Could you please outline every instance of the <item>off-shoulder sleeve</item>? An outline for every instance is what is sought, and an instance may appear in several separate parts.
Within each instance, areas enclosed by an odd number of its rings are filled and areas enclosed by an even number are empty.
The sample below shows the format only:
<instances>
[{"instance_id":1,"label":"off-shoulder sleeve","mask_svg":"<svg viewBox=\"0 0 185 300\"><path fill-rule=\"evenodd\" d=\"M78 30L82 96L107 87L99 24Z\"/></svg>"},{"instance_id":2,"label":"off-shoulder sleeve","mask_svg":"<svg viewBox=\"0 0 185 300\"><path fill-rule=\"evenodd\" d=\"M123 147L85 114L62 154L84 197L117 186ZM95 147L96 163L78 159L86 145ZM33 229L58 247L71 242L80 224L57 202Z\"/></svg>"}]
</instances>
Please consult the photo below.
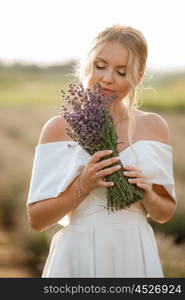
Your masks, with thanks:
<instances>
[{"instance_id":1,"label":"off-shoulder sleeve","mask_svg":"<svg viewBox=\"0 0 185 300\"><path fill-rule=\"evenodd\" d=\"M177 202L177 198L176 195L174 178L173 165L173 148L169 145L164 144L159 142L150 142L145 145L146 148L145 148L144 152L146 155L141 162L141 165L143 170L149 178L149 181L154 184L157 184L165 186L164 187L172 198Z\"/></svg>"},{"instance_id":2,"label":"off-shoulder sleeve","mask_svg":"<svg viewBox=\"0 0 185 300\"><path fill-rule=\"evenodd\" d=\"M27 205L32 203L50 198L57 197L61 192L65 191L72 182L81 172L83 168L87 162L90 156L87 152L82 149L78 143L71 141L65 141L63 142L56 142L44 144L40 144L36 146L34 159L33 164L31 177L29 190L28 195ZM67 215L58 222L64 226L68 224L69 220L68 216Z\"/></svg>"}]
</instances>

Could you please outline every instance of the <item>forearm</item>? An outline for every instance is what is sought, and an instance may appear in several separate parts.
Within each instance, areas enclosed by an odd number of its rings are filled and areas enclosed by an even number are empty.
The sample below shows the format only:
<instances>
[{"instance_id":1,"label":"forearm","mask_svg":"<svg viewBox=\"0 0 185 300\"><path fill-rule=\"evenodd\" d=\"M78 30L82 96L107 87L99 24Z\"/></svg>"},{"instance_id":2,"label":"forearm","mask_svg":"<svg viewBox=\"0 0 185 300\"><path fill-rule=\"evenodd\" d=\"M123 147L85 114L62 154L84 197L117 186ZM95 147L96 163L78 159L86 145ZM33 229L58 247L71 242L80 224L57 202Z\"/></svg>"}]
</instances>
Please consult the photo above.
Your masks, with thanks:
<instances>
[{"instance_id":1,"label":"forearm","mask_svg":"<svg viewBox=\"0 0 185 300\"><path fill-rule=\"evenodd\" d=\"M159 223L164 223L171 219L174 213L175 209L176 206L174 202L170 197L171 196L162 196L156 193L156 192L152 192L152 197L148 198L144 198L142 201L146 210L150 216L151 219Z\"/></svg>"},{"instance_id":2,"label":"forearm","mask_svg":"<svg viewBox=\"0 0 185 300\"><path fill-rule=\"evenodd\" d=\"M51 226L55 224L63 217L72 210L76 208L84 199L87 195L83 195L79 196L78 191L78 178L76 178L67 189L58 196L57 197L44 200L42 200L31 205L29 205L28 210L28 217L32 228L37 231L42 231Z\"/></svg>"}]
</instances>

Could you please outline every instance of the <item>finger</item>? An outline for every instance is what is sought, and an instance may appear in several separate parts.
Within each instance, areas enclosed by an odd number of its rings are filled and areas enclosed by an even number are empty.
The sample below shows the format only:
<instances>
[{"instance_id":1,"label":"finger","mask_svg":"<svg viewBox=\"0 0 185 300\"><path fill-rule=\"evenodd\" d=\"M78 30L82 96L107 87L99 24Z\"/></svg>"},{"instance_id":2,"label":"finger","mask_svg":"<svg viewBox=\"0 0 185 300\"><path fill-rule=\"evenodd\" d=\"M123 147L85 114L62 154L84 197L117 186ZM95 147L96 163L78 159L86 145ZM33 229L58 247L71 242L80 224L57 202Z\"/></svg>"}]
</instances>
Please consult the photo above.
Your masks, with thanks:
<instances>
[{"instance_id":1,"label":"finger","mask_svg":"<svg viewBox=\"0 0 185 300\"><path fill-rule=\"evenodd\" d=\"M132 172L130 171L135 172L137 172L142 174L143 172L143 171L133 166L128 165L130 166L126 165L127 166L123 165L123 172Z\"/></svg>"},{"instance_id":2,"label":"finger","mask_svg":"<svg viewBox=\"0 0 185 300\"><path fill-rule=\"evenodd\" d=\"M141 171L124 171L123 174L124 176L133 177L138 177L147 179L147 175L146 177Z\"/></svg>"},{"instance_id":3,"label":"finger","mask_svg":"<svg viewBox=\"0 0 185 300\"><path fill-rule=\"evenodd\" d=\"M109 182L103 181L99 181L99 182L98 186L105 187L109 187L114 186L114 182L110 182L109 180Z\"/></svg>"},{"instance_id":4,"label":"finger","mask_svg":"<svg viewBox=\"0 0 185 300\"><path fill-rule=\"evenodd\" d=\"M135 171L143 173L143 171L142 170L137 168L134 166L127 165L123 165L123 169L130 171Z\"/></svg>"},{"instance_id":5,"label":"finger","mask_svg":"<svg viewBox=\"0 0 185 300\"><path fill-rule=\"evenodd\" d=\"M113 157L108 159L106 159L100 162L95 165L94 170L96 172L102 169L118 162L119 160L120 162L120 159L118 155L117 157Z\"/></svg>"},{"instance_id":6,"label":"finger","mask_svg":"<svg viewBox=\"0 0 185 300\"><path fill-rule=\"evenodd\" d=\"M146 184L146 181L144 179L140 178L130 178L129 177L128 182L134 184L138 183L142 183Z\"/></svg>"},{"instance_id":7,"label":"finger","mask_svg":"<svg viewBox=\"0 0 185 300\"><path fill-rule=\"evenodd\" d=\"M89 163L97 163L102 157L107 156L111 154L112 154L113 151L111 150L101 150L103 151L99 151L92 155L91 159L90 159Z\"/></svg>"},{"instance_id":8,"label":"finger","mask_svg":"<svg viewBox=\"0 0 185 300\"><path fill-rule=\"evenodd\" d=\"M143 172L134 166L128 165L123 165L123 169L125 169L131 171L140 171Z\"/></svg>"},{"instance_id":9,"label":"finger","mask_svg":"<svg viewBox=\"0 0 185 300\"><path fill-rule=\"evenodd\" d=\"M104 177L113 173L121 169L121 165L119 165L109 168L107 168L98 172L97 174L99 178Z\"/></svg>"},{"instance_id":10,"label":"finger","mask_svg":"<svg viewBox=\"0 0 185 300\"><path fill-rule=\"evenodd\" d=\"M146 191L152 190L151 189L151 185L150 184L142 183L137 183L137 186L142 189Z\"/></svg>"}]
</instances>

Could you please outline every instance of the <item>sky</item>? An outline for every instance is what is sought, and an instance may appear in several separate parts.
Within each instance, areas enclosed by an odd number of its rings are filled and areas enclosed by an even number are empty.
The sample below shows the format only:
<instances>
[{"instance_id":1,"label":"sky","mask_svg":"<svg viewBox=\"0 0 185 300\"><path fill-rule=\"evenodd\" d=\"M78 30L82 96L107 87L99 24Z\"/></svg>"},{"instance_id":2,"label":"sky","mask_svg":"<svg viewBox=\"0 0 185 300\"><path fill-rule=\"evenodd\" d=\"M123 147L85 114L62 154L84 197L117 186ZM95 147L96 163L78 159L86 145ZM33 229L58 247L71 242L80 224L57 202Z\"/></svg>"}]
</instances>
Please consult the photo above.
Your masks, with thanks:
<instances>
[{"instance_id":1,"label":"sky","mask_svg":"<svg viewBox=\"0 0 185 300\"><path fill-rule=\"evenodd\" d=\"M137 28L143 33L147 41L149 52L147 66L155 70L185 70L185 0L80 0L0 0L0 60L9 63L17 61L27 63L32 63L40 65L49 65L61 63L74 59L78 59L84 55L89 48L92 41L99 31L116 23Z\"/></svg>"}]
</instances>

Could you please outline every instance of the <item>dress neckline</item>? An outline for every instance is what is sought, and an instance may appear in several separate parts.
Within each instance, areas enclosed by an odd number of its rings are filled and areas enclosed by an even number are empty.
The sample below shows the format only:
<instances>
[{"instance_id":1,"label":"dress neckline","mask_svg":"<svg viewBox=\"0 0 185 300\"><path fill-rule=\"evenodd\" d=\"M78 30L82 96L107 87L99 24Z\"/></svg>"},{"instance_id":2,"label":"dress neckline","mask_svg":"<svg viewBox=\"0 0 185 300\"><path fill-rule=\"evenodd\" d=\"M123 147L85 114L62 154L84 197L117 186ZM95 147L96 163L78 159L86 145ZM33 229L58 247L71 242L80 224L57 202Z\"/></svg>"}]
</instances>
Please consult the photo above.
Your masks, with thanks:
<instances>
[{"instance_id":1,"label":"dress neckline","mask_svg":"<svg viewBox=\"0 0 185 300\"><path fill-rule=\"evenodd\" d=\"M168 144L158 141L152 140L140 139L142 140L139 140L134 142L130 145L124 149L119 152L119 154L120 154L126 151L131 148L131 147L141 143L143 142L145 143L149 143L158 144L166 147L172 149L172 146Z\"/></svg>"},{"instance_id":2,"label":"dress neckline","mask_svg":"<svg viewBox=\"0 0 185 300\"><path fill-rule=\"evenodd\" d=\"M131 144L133 145L130 145L124 149L118 152L119 155L126 151L127 151L133 146L140 145L138 144L145 143L158 144L162 146L166 147L170 149L172 149L172 146L168 144L158 141L154 140L141 139L141 140L136 141ZM59 141L48 143L38 144L36 147L36 148L49 145L59 144L63 143L64 144L70 144L70 143L79 145L81 147L78 143L78 142L70 140L68 141Z\"/></svg>"}]
</instances>

